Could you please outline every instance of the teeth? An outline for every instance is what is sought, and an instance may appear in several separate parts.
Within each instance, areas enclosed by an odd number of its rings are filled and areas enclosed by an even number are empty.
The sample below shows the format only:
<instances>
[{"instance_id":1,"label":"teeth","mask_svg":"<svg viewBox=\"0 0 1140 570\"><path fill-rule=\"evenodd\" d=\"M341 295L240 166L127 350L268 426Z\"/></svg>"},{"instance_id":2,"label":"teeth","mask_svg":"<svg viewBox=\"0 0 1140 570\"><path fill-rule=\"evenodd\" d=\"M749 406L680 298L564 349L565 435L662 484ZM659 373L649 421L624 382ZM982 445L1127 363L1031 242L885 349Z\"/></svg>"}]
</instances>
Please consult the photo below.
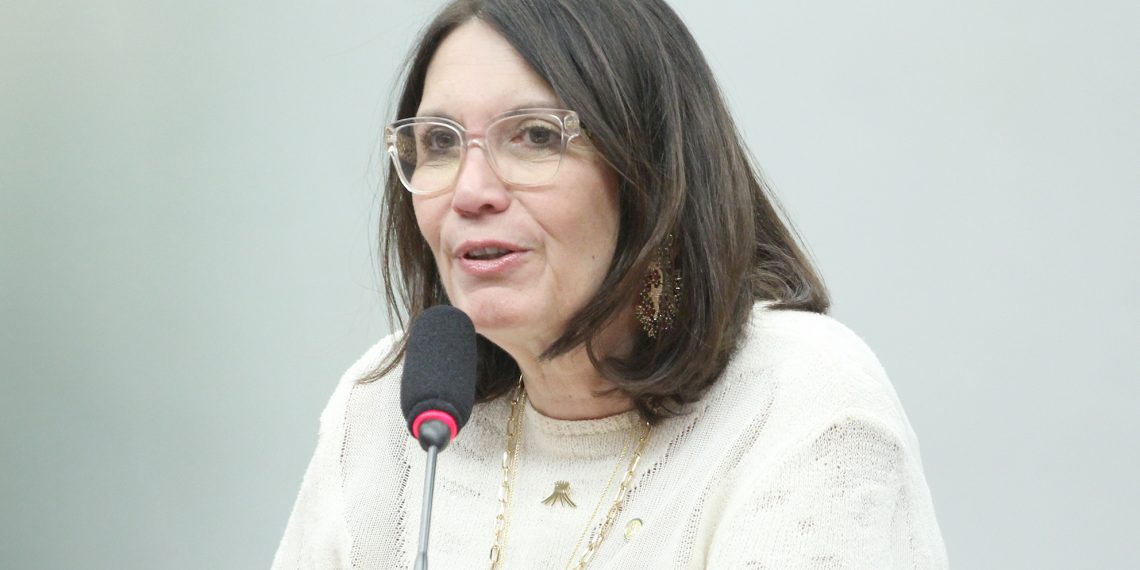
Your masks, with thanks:
<instances>
[{"instance_id":1,"label":"teeth","mask_svg":"<svg viewBox=\"0 0 1140 570\"><path fill-rule=\"evenodd\" d=\"M490 259L500 257L509 253L509 250L496 247L488 247L486 248L481 248L473 250L467 253L466 257L473 259Z\"/></svg>"}]
</instances>

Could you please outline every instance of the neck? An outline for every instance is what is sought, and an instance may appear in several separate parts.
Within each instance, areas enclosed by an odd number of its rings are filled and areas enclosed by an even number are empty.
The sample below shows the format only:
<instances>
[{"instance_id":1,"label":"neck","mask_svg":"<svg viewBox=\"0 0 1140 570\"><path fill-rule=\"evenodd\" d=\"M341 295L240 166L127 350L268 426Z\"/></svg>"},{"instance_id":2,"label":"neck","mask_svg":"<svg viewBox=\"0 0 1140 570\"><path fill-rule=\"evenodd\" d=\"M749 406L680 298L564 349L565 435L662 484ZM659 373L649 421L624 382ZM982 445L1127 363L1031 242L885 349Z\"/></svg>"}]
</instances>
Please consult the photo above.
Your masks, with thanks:
<instances>
[{"instance_id":1,"label":"neck","mask_svg":"<svg viewBox=\"0 0 1140 570\"><path fill-rule=\"evenodd\" d=\"M605 394L613 385L600 375L590 362L584 347L562 357L546 361L518 361L523 373L523 379L528 399L537 411L547 417L564 420L579 420L603 418L624 412L635 408L632 400L616 391Z\"/></svg>"},{"instance_id":2,"label":"neck","mask_svg":"<svg viewBox=\"0 0 1140 570\"><path fill-rule=\"evenodd\" d=\"M617 391L611 391L613 385L601 375L591 362L584 346L553 359L543 360L538 357L549 343L538 340L542 335L534 335L526 342L515 344L508 341L500 345L515 359L523 374L523 380L531 405L544 416L564 420L599 419L634 409L634 401ZM603 331L596 342L608 350L600 356L624 354L631 350L636 327L630 310L630 315L623 315Z\"/></svg>"}]
</instances>

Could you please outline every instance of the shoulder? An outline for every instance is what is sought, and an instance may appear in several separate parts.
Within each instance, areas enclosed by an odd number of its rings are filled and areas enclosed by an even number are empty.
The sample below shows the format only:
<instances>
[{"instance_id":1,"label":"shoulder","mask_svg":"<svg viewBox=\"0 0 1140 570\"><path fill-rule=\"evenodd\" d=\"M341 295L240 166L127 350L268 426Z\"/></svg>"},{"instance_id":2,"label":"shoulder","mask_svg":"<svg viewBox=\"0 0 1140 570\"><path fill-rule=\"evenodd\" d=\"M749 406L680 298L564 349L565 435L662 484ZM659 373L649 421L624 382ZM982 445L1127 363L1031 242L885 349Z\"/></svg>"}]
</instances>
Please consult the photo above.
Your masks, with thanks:
<instances>
[{"instance_id":1,"label":"shoulder","mask_svg":"<svg viewBox=\"0 0 1140 570\"><path fill-rule=\"evenodd\" d=\"M402 330L388 334L374 344L348 368L341 380L343 381L351 377L359 379L367 375L386 360L390 353L397 345L403 335Z\"/></svg>"},{"instance_id":2,"label":"shoulder","mask_svg":"<svg viewBox=\"0 0 1140 570\"><path fill-rule=\"evenodd\" d=\"M767 304L758 303L754 308L740 348L740 356L747 359L750 354L763 353L770 364L829 367L842 367L847 373L871 377L885 377L885 373L875 355L863 340L849 328L828 315L804 311L776 309L770 309Z\"/></svg>"},{"instance_id":3,"label":"shoulder","mask_svg":"<svg viewBox=\"0 0 1140 570\"><path fill-rule=\"evenodd\" d=\"M373 345L342 374L332 395L321 416L322 431L333 425L342 423L345 411L351 399L362 394L379 395L395 390L398 399L398 379L402 370L402 365L398 364L390 371L376 379L364 383L360 382L367 378L383 364L397 345L403 333L399 331L385 336Z\"/></svg>"},{"instance_id":4,"label":"shoulder","mask_svg":"<svg viewBox=\"0 0 1140 570\"><path fill-rule=\"evenodd\" d=\"M770 309L757 304L737 352L707 404L714 421L733 424L731 441L740 458L728 476L733 482L725 496L728 507L719 528L714 558L716 567L740 566L762 559L776 567L800 567L804 554L830 549L852 566L886 567L901 560L916 568L946 568L945 551L923 473L918 442L888 377L875 355L859 336L831 317L813 313ZM798 528L800 533L784 533L786 528Z\"/></svg>"},{"instance_id":5,"label":"shoulder","mask_svg":"<svg viewBox=\"0 0 1140 570\"><path fill-rule=\"evenodd\" d=\"M869 419L903 439L911 439L913 435L891 382L876 356L863 340L849 328L827 315L801 311L770 309L767 304L757 303L738 349L722 376L723 390L747 401L768 403L762 410L753 407L754 413L762 413L770 428L778 428L790 437L805 436L846 417L856 416Z\"/></svg>"}]
</instances>

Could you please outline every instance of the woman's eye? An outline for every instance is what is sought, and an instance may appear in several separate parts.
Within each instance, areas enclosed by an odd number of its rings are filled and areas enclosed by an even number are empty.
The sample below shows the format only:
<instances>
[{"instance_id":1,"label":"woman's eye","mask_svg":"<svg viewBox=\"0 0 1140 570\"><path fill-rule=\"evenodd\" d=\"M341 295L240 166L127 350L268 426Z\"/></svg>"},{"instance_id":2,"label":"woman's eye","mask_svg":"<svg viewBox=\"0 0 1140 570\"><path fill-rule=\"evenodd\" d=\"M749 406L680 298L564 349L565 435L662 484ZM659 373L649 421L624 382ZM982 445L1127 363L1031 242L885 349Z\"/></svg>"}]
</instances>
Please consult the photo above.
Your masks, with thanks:
<instances>
[{"instance_id":1,"label":"woman's eye","mask_svg":"<svg viewBox=\"0 0 1140 570\"><path fill-rule=\"evenodd\" d=\"M537 145L545 145L549 144L555 135L553 131L546 127L528 127L525 132L526 142Z\"/></svg>"},{"instance_id":2,"label":"woman's eye","mask_svg":"<svg viewBox=\"0 0 1140 570\"><path fill-rule=\"evenodd\" d=\"M512 140L513 144L518 144L530 147L545 147L562 142L561 141L560 133L558 129L544 122L539 122L520 126Z\"/></svg>"},{"instance_id":3,"label":"woman's eye","mask_svg":"<svg viewBox=\"0 0 1140 570\"><path fill-rule=\"evenodd\" d=\"M428 151L433 151L447 150L456 146L458 137L455 133L447 129L437 129L427 133L424 139L424 145Z\"/></svg>"},{"instance_id":4,"label":"woman's eye","mask_svg":"<svg viewBox=\"0 0 1140 570\"><path fill-rule=\"evenodd\" d=\"M530 116L525 116L498 123L491 130L489 136L495 152L507 153L500 156L534 162L547 161L560 156L563 134L559 124L548 119Z\"/></svg>"}]
</instances>

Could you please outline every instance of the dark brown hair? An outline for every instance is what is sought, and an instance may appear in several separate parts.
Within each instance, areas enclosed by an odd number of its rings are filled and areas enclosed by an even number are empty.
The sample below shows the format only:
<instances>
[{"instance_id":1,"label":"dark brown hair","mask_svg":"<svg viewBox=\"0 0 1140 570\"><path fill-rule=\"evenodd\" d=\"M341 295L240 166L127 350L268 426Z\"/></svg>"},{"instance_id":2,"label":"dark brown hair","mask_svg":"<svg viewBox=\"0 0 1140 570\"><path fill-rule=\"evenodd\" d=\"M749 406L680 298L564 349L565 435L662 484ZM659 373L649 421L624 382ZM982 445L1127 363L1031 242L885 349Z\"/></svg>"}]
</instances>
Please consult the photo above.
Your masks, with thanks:
<instances>
[{"instance_id":1,"label":"dark brown hair","mask_svg":"<svg viewBox=\"0 0 1140 570\"><path fill-rule=\"evenodd\" d=\"M427 27L409 59L403 90L398 100L397 119L415 115L421 99L427 68L440 44L458 26L475 18L499 32L553 89L567 108L577 111L593 145L619 177L620 228L612 263L598 291L568 322L561 336L546 349L543 358L554 358L584 345L595 366L616 388L631 397L650 422L679 412L683 405L697 400L716 380L735 351L756 300L770 300L778 307L825 313L830 303L823 283L789 228L742 142L705 58L679 17L662 0L457 0L446 6ZM428 307L448 301L428 245L419 232L409 194L390 167L384 192L379 251L391 318L402 327ZM681 279L674 326L653 338L640 334L630 355L599 355L592 342L612 319L636 303L648 268L671 235L674 254L668 273ZM485 402L507 393L517 382L519 367L506 352L479 336L477 399ZM401 340L383 364L361 381L373 381L391 370L402 358L404 345Z\"/></svg>"}]
</instances>

